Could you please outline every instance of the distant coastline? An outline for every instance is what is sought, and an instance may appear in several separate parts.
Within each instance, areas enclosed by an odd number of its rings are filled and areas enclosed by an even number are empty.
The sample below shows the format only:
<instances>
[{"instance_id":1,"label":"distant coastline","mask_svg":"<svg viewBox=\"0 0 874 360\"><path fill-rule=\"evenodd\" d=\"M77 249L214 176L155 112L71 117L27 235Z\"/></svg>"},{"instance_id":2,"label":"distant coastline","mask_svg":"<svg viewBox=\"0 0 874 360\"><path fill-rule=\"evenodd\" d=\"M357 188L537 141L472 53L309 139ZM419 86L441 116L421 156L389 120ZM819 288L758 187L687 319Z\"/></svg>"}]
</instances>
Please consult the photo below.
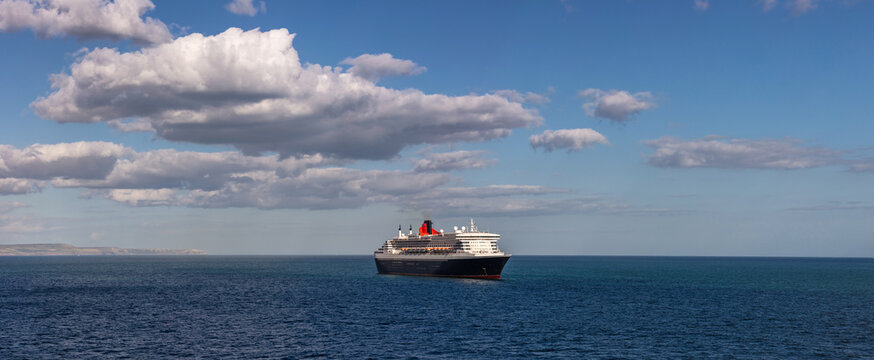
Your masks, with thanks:
<instances>
[{"instance_id":1,"label":"distant coastline","mask_svg":"<svg viewBox=\"0 0 874 360\"><path fill-rule=\"evenodd\" d=\"M49 243L45 244L0 244L0 256L97 256L120 255L204 255L207 253L202 250L196 249L174 249L154 248L132 249L113 247L78 247L73 245L60 243Z\"/></svg>"}]
</instances>

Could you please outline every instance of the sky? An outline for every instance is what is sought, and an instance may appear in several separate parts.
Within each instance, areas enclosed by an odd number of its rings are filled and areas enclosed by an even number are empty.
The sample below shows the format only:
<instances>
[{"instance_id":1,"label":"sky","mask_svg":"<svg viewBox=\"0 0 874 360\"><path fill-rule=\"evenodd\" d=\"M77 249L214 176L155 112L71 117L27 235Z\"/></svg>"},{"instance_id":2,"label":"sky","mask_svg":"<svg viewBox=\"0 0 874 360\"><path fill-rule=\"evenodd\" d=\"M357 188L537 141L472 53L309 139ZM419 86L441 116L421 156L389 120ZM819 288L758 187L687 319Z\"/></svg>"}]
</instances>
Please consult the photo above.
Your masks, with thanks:
<instances>
[{"instance_id":1,"label":"sky","mask_svg":"<svg viewBox=\"0 0 874 360\"><path fill-rule=\"evenodd\" d=\"M474 217L481 228L502 234L501 249L512 254L874 257L874 65L874 2L861 0L493 1L288 1L0 0L0 240L0 244L47 243L138 248L199 248L211 254L368 254L402 227L417 226L426 215L446 231Z\"/></svg>"}]
</instances>

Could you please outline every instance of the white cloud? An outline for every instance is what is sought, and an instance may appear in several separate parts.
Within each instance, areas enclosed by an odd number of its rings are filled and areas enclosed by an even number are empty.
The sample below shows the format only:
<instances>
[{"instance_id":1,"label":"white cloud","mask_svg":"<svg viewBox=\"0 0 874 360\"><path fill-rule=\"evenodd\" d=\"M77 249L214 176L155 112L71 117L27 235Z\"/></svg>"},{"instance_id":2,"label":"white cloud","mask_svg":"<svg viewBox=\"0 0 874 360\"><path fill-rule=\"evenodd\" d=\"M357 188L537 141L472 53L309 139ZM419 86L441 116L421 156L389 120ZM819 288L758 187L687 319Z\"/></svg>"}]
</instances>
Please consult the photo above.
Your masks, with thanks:
<instances>
[{"instance_id":1,"label":"white cloud","mask_svg":"<svg viewBox=\"0 0 874 360\"><path fill-rule=\"evenodd\" d=\"M117 192L111 189L106 195L109 199L139 206L148 205L167 205L212 208L239 207L252 207L266 209L284 208L313 209L355 208L374 203L394 203L405 196L432 189L446 184L451 178L446 174L416 173L405 171L361 170L341 168L313 168L296 175L283 177L272 171L256 171L232 175L218 190L202 190L156 189L152 192L136 190Z\"/></svg>"},{"instance_id":2,"label":"white cloud","mask_svg":"<svg viewBox=\"0 0 874 360\"><path fill-rule=\"evenodd\" d=\"M482 159L483 151L456 151L445 153L435 153L429 154L426 158L417 160L415 164L414 170L420 172L441 172L466 169L476 169L486 167L492 165L498 161L494 159Z\"/></svg>"},{"instance_id":3,"label":"white cloud","mask_svg":"<svg viewBox=\"0 0 874 360\"><path fill-rule=\"evenodd\" d=\"M145 13L155 8L154 4L148 0L0 0L0 31L8 32L31 28L40 37L72 36L82 39L110 39L114 40L129 39L140 44L155 44L169 41L173 38L166 25L160 21L149 17L141 18Z\"/></svg>"},{"instance_id":4,"label":"white cloud","mask_svg":"<svg viewBox=\"0 0 874 360\"><path fill-rule=\"evenodd\" d=\"M609 119L620 123L625 122L642 111L651 109L655 107L655 103L651 102L652 96L649 92L640 92L632 94L626 91L618 90L604 90L589 88L579 92L579 95L589 100L582 106L589 117L597 117Z\"/></svg>"},{"instance_id":5,"label":"white cloud","mask_svg":"<svg viewBox=\"0 0 874 360\"><path fill-rule=\"evenodd\" d=\"M40 98L32 106L42 116L62 122L97 122L153 116L166 112L176 115L185 109L219 108L228 103L236 104L256 102L266 99L282 97L288 90L286 82L299 76L302 71L291 43L294 36L284 31L261 33L256 30L247 32L237 29L231 29L220 35L211 38L196 34L176 39L172 42L130 53L119 53L116 49L100 48L88 52L71 66L71 74L56 74L52 76L52 87L57 90L46 98Z\"/></svg>"},{"instance_id":6,"label":"white cloud","mask_svg":"<svg viewBox=\"0 0 874 360\"><path fill-rule=\"evenodd\" d=\"M326 156L353 159L386 159L397 155L401 149L411 145L449 143L464 141L485 141L510 135L511 129L541 124L542 119L535 111L496 95L450 96L424 93L416 89L397 90L376 86L373 82L338 69L316 65L302 66L292 45L293 35L283 29L264 32L232 28L219 35L209 36L194 34L176 39L172 42L130 53L104 48L90 51L72 65L70 74L55 74L52 79L53 93L34 102L32 106L40 116L62 122L95 122L139 118L149 122L158 136L168 140L207 144L230 144L249 154L275 152L285 156L321 153Z\"/></svg>"},{"instance_id":7,"label":"white cloud","mask_svg":"<svg viewBox=\"0 0 874 360\"><path fill-rule=\"evenodd\" d=\"M211 153L168 150L156 150L139 153L120 145L106 142L75 142L77 143L36 144L20 149L7 145L0 145L0 193L24 193L39 190L43 184L38 180L48 180L56 187L90 188L151 189L170 188L210 190L219 188L236 176L255 171L271 171L282 177L296 176L308 168L339 164L343 162L317 155L281 159L278 155L255 157L246 156L238 152L219 152Z\"/></svg>"},{"instance_id":8,"label":"white cloud","mask_svg":"<svg viewBox=\"0 0 874 360\"><path fill-rule=\"evenodd\" d=\"M548 95L529 92L522 93L516 90L511 90L508 89L504 90L497 90L493 91L494 94L506 98L511 101L519 103L531 104L540 105L548 103L552 100L547 96Z\"/></svg>"},{"instance_id":9,"label":"white cloud","mask_svg":"<svg viewBox=\"0 0 874 360\"><path fill-rule=\"evenodd\" d=\"M238 181L248 173L259 171L268 171L277 173L283 177L296 175L308 168L336 164L336 160L328 159L318 155L281 159L277 155L257 157L246 156L237 152L223 152L209 153L180 151L165 149L132 154L127 158L119 160L108 174L101 178L53 179L52 186L59 187L114 188L133 189L142 188L155 189L168 188L213 190L221 188L229 181Z\"/></svg>"},{"instance_id":10,"label":"white cloud","mask_svg":"<svg viewBox=\"0 0 874 360\"><path fill-rule=\"evenodd\" d=\"M575 129L547 130L540 134L532 135L529 139L530 146L535 149L541 147L548 152L559 149L567 149L567 152L578 151L596 144L609 144L608 140L603 135L592 129L586 128L584 129Z\"/></svg>"},{"instance_id":11,"label":"white cloud","mask_svg":"<svg viewBox=\"0 0 874 360\"><path fill-rule=\"evenodd\" d=\"M355 58L346 58L340 64L353 65L347 72L371 81L376 81L384 77L417 75L427 70L425 66L420 66L413 61L395 58L389 53L377 54L379 55L367 54L361 55Z\"/></svg>"},{"instance_id":12,"label":"white cloud","mask_svg":"<svg viewBox=\"0 0 874 360\"><path fill-rule=\"evenodd\" d=\"M232 2L227 4L225 7L229 12L240 15L244 15L253 16L260 12L262 13L266 13L266 5L264 1L260 1L258 8L253 4L253 0L233 0Z\"/></svg>"},{"instance_id":13,"label":"white cloud","mask_svg":"<svg viewBox=\"0 0 874 360\"><path fill-rule=\"evenodd\" d=\"M793 15L800 15L810 11L816 8L818 4L817 5L817 0L791 0L788 4L790 10Z\"/></svg>"},{"instance_id":14,"label":"white cloud","mask_svg":"<svg viewBox=\"0 0 874 360\"><path fill-rule=\"evenodd\" d=\"M669 209L635 207L620 201L599 197L566 197L574 192L569 189L529 185L491 185L480 187L441 187L402 196L395 201L406 209L424 212L440 217L499 216L536 216L540 215L582 213L624 215L661 215L679 213Z\"/></svg>"},{"instance_id":15,"label":"white cloud","mask_svg":"<svg viewBox=\"0 0 874 360\"><path fill-rule=\"evenodd\" d=\"M625 204L597 198L565 198L561 199L543 198L525 198L509 197L493 198L486 201L475 198L449 198L435 199L423 202L417 202L409 204L409 208L417 210L427 209L432 215L444 217L491 216L532 216L577 213L593 213L634 214L643 210L636 210Z\"/></svg>"},{"instance_id":16,"label":"white cloud","mask_svg":"<svg viewBox=\"0 0 874 360\"><path fill-rule=\"evenodd\" d=\"M529 216L576 213L599 213L630 214L659 211L644 209L636 209L626 204L598 197L589 197L553 198L548 195L565 195L574 192L568 189L529 185L491 185L482 187L453 187L439 188L408 195L399 199L399 203L405 208L428 213L443 217L494 216Z\"/></svg>"},{"instance_id":17,"label":"white cloud","mask_svg":"<svg viewBox=\"0 0 874 360\"><path fill-rule=\"evenodd\" d=\"M818 6L818 0L787 0L784 4L791 14L796 16L804 14L817 8ZM775 8L781 2L778 0L762 0L761 2L763 11L767 12ZM853 2L847 2L848 6Z\"/></svg>"},{"instance_id":18,"label":"white cloud","mask_svg":"<svg viewBox=\"0 0 874 360\"><path fill-rule=\"evenodd\" d=\"M400 196L424 192L446 184L452 179L448 174L435 172L421 173L409 171L362 170L326 167L342 162L317 155L281 159L278 155L253 157L236 152L203 153L171 150L156 150L139 153L119 145L101 142L81 142L77 143L45 145L37 144L22 149L0 144L0 188L5 193L21 193L33 191L33 179L47 179L54 187L92 189L87 195L103 194L106 198L132 206L170 205L174 206L215 207L302 208L312 209L335 208L353 208L373 203L396 202Z\"/></svg>"},{"instance_id":19,"label":"white cloud","mask_svg":"<svg viewBox=\"0 0 874 360\"><path fill-rule=\"evenodd\" d=\"M342 162L317 155L281 159L278 155L253 157L236 152L201 153L167 149L139 152L115 144L96 142L46 145L34 145L21 149L2 144L5 176L20 176L0 178L0 188L6 183L28 187L15 193L31 191L41 181L19 177L26 175L48 180L54 187L85 189L84 197L102 196L110 200L130 206L178 206L208 208L246 207L266 209L288 208L297 209L321 209L354 208L381 203L447 214L464 208L463 214L512 216L528 214L535 215L563 211L567 212L616 211L627 208L605 200L584 198L534 199L530 197L569 195L571 190L531 185L504 184L475 187L449 187L455 179L445 171L458 168L447 164L446 159L455 159L470 167L482 166L481 152L460 151L434 155L431 162L421 163L417 170L366 170L332 167ZM114 159L108 169L104 166L83 166L90 171L70 171L74 167L108 157ZM30 222L19 219L14 222L7 220L7 230L23 231Z\"/></svg>"},{"instance_id":20,"label":"white cloud","mask_svg":"<svg viewBox=\"0 0 874 360\"><path fill-rule=\"evenodd\" d=\"M175 191L171 189L114 189L107 192L106 197L111 200L133 206L139 206L174 205L174 200Z\"/></svg>"},{"instance_id":21,"label":"white cloud","mask_svg":"<svg viewBox=\"0 0 874 360\"><path fill-rule=\"evenodd\" d=\"M694 8L699 11L704 11L708 10L709 6L710 5L708 0L694 0Z\"/></svg>"},{"instance_id":22,"label":"white cloud","mask_svg":"<svg viewBox=\"0 0 874 360\"><path fill-rule=\"evenodd\" d=\"M154 131L154 129L149 121L145 119L137 119L132 121L128 121L114 120L108 121L108 125L115 128L121 132L150 132Z\"/></svg>"},{"instance_id":23,"label":"white cloud","mask_svg":"<svg viewBox=\"0 0 874 360\"><path fill-rule=\"evenodd\" d=\"M707 137L699 139L687 140L669 137L663 137L658 139L646 141L645 144L655 149L654 153L648 157L648 163L654 166L684 168L700 167L719 168L785 169L799 169L819 167L839 164L843 162L838 152L821 147L803 146L799 140L790 139L778 140L765 139L761 140L733 139L718 137Z\"/></svg>"},{"instance_id":24,"label":"white cloud","mask_svg":"<svg viewBox=\"0 0 874 360\"><path fill-rule=\"evenodd\" d=\"M0 178L0 195L14 195L25 194L39 191L42 189L43 183L39 181L35 181L27 179L11 178Z\"/></svg>"},{"instance_id":25,"label":"white cloud","mask_svg":"<svg viewBox=\"0 0 874 360\"><path fill-rule=\"evenodd\" d=\"M830 201L826 203L812 206L806 206L789 208L786 210L797 211L824 211L847 210L862 210L867 211L874 210L874 204L863 201Z\"/></svg>"},{"instance_id":26,"label":"white cloud","mask_svg":"<svg viewBox=\"0 0 874 360\"><path fill-rule=\"evenodd\" d=\"M515 196L565 194L573 192L569 189L548 187L535 185L525 185L501 184L499 185L491 185L480 187L454 187L442 188L414 195L412 198L417 200L428 199L455 198L485 198Z\"/></svg>"},{"instance_id":27,"label":"white cloud","mask_svg":"<svg viewBox=\"0 0 874 360\"><path fill-rule=\"evenodd\" d=\"M42 180L54 178L99 179L107 175L114 167L117 160L125 155L130 154L130 150L116 144L105 142L74 142L76 143L42 144L35 144L22 149L17 149L8 145L0 145L0 178L8 178L37 179Z\"/></svg>"},{"instance_id":28,"label":"white cloud","mask_svg":"<svg viewBox=\"0 0 874 360\"><path fill-rule=\"evenodd\" d=\"M779 0L762 0L762 7L764 12L767 12L771 10L778 5Z\"/></svg>"}]
</instances>

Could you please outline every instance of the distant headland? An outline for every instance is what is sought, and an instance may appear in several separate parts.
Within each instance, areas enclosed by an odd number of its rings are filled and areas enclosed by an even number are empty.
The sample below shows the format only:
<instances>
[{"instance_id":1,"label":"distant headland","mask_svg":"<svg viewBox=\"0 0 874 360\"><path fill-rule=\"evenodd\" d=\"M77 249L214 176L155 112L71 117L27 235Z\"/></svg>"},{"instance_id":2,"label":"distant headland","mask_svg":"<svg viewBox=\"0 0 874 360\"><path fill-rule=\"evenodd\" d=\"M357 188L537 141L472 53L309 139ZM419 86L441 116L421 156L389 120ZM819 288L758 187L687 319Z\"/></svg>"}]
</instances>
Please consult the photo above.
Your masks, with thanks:
<instances>
[{"instance_id":1,"label":"distant headland","mask_svg":"<svg viewBox=\"0 0 874 360\"><path fill-rule=\"evenodd\" d=\"M206 255L204 251L196 249L165 249L161 248L153 249L148 248L144 249L130 249L114 247L77 247L69 244L57 243L50 243L46 244L0 244L0 256L51 256L58 255L62 256L69 255L88 256L111 255Z\"/></svg>"}]
</instances>

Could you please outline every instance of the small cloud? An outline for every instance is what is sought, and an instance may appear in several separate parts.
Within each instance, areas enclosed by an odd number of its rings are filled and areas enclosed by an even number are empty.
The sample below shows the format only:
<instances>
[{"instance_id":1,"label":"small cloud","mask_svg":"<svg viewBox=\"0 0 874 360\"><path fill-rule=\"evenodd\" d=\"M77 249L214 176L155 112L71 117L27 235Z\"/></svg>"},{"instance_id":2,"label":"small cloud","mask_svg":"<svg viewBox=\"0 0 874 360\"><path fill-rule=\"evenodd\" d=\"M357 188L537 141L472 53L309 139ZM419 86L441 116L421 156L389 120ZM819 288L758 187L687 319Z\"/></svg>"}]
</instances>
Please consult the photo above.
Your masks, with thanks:
<instances>
[{"instance_id":1,"label":"small cloud","mask_svg":"<svg viewBox=\"0 0 874 360\"><path fill-rule=\"evenodd\" d=\"M701 11L705 11L708 10L709 6L710 5L708 0L694 0L694 6L695 10Z\"/></svg>"},{"instance_id":2,"label":"small cloud","mask_svg":"<svg viewBox=\"0 0 874 360\"><path fill-rule=\"evenodd\" d=\"M407 76L420 74L428 69L424 66L420 66L413 61L395 58L389 53L377 54L379 55L368 54L364 54L354 58L346 58L340 63L353 66L346 71L357 76L373 81L386 77L395 76Z\"/></svg>"},{"instance_id":3,"label":"small cloud","mask_svg":"<svg viewBox=\"0 0 874 360\"><path fill-rule=\"evenodd\" d=\"M798 16L814 10L818 7L818 0L787 0L784 4L793 16ZM762 0L761 3L763 12L769 12L780 4L780 0Z\"/></svg>"},{"instance_id":4,"label":"small cloud","mask_svg":"<svg viewBox=\"0 0 874 360\"><path fill-rule=\"evenodd\" d=\"M57 178L94 179L102 178L112 171L118 160L133 153L131 150L120 145L107 142L87 142L81 141L72 143L46 144L36 144L20 149L7 145L0 145L0 187L23 190L32 188L34 184L14 179L45 180Z\"/></svg>"},{"instance_id":5,"label":"small cloud","mask_svg":"<svg viewBox=\"0 0 874 360\"><path fill-rule=\"evenodd\" d=\"M566 13L571 13L575 11L577 9L571 5L569 0L560 0L560 2Z\"/></svg>"},{"instance_id":6,"label":"small cloud","mask_svg":"<svg viewBox=\"0 0 874 360\"><path fill-rule=\"evenodd\" d=\"M494 159L484 159L480 157L486 152L482 151L457 151L445 153L436 153L428 155L425 159L421 159L415 162L414 172L443 172L455 170L472 169L483 168L492 165L498 161Z\"/></svg>"},{"instance_id":7,"label":"small cloud","mask_svg":"<svg viewBox=\"0 0 874 360\"><path fill-rule=\"evenodd\" d=\"M789 208L786 210L795 211L825 211L848 210L874 210L874 205L868 202L856 201L831 201L824 204Z\"/></svg>"},{"instance_id":8,"label":"small cloud","mask_svg":"<svg viewBox=\"0 0 874 360\"><path fill-rule=\"evenodd\" d=\"M808 12L816 8L818 4L817 5L817 0L792 0L787 4L789 7L792 15L800 15Z\"/></svg>"},{"instance_id":9,"label":"small cloud","mask_svg":"<svg viewBox=\"0 0 874 360\"><path fill-rule=\"evenodd\" d=\"M527 104L541 105L551 102L550 98L545 94L540 94L532 92L521 93L521 92L514 90L496 90L491 93L505 98L510 101Z\"/></svg>"},{"instance_id":10,"label":"small cloud","mask_svg":"<svg viewBox=\"0 0 874 360\"><path fill-rule=\"evenodd\" d=\"M839 152L821 147L802 146L800 141L795 139L767 140L731 139L712 136L698 139L686 140L669 137L664 137L644 142L647 146L654 148L655 152L646 161L651 165L659 167L684 168L704 167L709 168L762 169L803 169L834 165L843 163Z\"/></svg>"},{"instance_id":11,"label":"small cloud","mask_svg":"<svg viewBox=\"0 0 874 360\"><path fill-rule=\"evenodd\" d=\"M619 216L642 216L679 214L676 210L656 208L635 207L620 201L596 197L554 198L492 196L488 194L484 196L474 192L461 197L445 197L430 199L423 201L414 200L407 203L406 207L410 209L429 209L432 215L444 217L460 216L495 217L538 216L560 214L607 214ZM529 195L542 195L547 193L535 193ZM487 202L482 199L488 197Z\"/></svg>"},{"instance_id":12,"label":"small cloud","mask_svg":"<svg viewBox=\"0 0 874 360\"><path fill-rule=\"evenodd\" d=\"M131 121L123 122L120 120L112 120L107 122L109 126L115 128L121 132L150 132L155 131L151 124L151 122L146 119L142 118L138 118Z\"/></svg>"},{"instance_id":13,"label":"small cloud","mask_svg":"<svg viewBox=\"0 0 874 360\"><path fill-rule=\"evenodd\" d=\"M567 152L578 151L596 144L610 144L603 135L592 129L584 128L586 129L575 129L547 130L543 133L538 135L532 135L529 139L530 144L534 149L541 147L548 152L558 149L567 149Z\"/></svg>"},{"instance_id":14,"label":"small cloud","mask_svg":"<svg viewBox=\"0 0 874 360\"><path fill-rule=\"evenodd\" d=\"M124 203L131 206L145 206L170 205L176 201L175 192L173 189L114 189L110 190L105 194L106 198L117 202Z\"/></svg>"},{"instance_id":15,"label":"small cloud","mask_svg":"<svg viewBox=\"0 0 874 360\"><path fill-rule=\"evenodd\" d=\"M652 95L648 92L640 92L632 94L626 91L618 90L604 90L589 88L579 92L579 95L589 100L582 106L588 116L609 119L619 123L625 122L642 111L651 109L657 106L651 101Z\"/></svg>"},{"instance_id":16,"label":"small cloud","mask_svg":"<svg viewBox=\"0 0 874 360\"><path fill-rule=\"evenodd\" d=\"M235 14L242 15L254 16L259 13L266 13L266 5L264 1L260 1L258 7L254 6L253 0L235 0L230 3L226 4L225 8L230 12Z\"/></svg>"},{"instance_id":17,"label":"small cloud","mask_svg":"<svg viewBox=\"0 0 874 360\"><path fill-rule=\"evenodd\" d=\"M10 178L0 178L0 195L18 195L42 191L41 190L44 183L40 181L36 181L28 179L14 178L8 177ZM0 157L0 166L3 166L3 159ZM2 173L2 169L0 169L0 173Z\"/></svg>"},{"instance_id":18,"label":"small cloud","mask_svg":"<svg viewBox=\"0 0 874 360\"><path fill-rule=\"evenodd\" d=\"M778 0L762 0L762 6L763 12L768 12L778 5Z\"/></svg>"}]
</instances>

